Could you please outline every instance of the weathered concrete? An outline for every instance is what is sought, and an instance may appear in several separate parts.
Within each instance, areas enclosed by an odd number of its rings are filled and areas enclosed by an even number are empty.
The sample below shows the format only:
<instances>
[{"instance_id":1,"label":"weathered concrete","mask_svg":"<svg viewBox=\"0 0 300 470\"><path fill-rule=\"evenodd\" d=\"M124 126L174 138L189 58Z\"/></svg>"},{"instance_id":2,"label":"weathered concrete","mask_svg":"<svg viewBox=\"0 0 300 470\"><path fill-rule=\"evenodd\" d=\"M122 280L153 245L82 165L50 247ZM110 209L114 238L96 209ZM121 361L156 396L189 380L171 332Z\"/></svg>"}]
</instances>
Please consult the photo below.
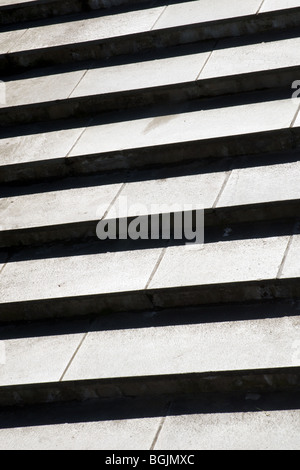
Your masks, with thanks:
<instances>
[{"instance_id":1,"label":"weathered concrete","mask_svg":"<svg viewBox=\"0 0 300 470\"><path fill-rule=\"evenodd\" d=\"M192 397L199 392L251 391L255 392L299 390L299 322L297 316L287 317L225 321L221 319L210 322L204 322L188 324L163 325L116 329L112 328L113 316L110 330L101 330L103 321L95 322L86 336L82 333L41 336L37 338L4 339L7 360L1 367L0 404L39 403L97 398L128 396L153 397L167 395ZM49 367L45 369L45 359ZM17 352L22 349L22 354Z\"/></svg>"},{"instance_id":2,"label":"weathered concrete","mask_svg":"<svg viewBox=\"0 0 300 470\"><path fill-rule=\"evenodd\" d=\"M5 247L11 246L37 244L58 240L81 239L88 236L96 239L96 227L99 220L105 215L105 220L118 224L121 218L127 218L126 227L130 223L132 217L164 213L183 212L194 210L204 211L204 219L206 227L225 223L229 225L244 222L285 219L297 220L300 205L299 188L299 163L295 161L290 163L249 168L236 169L230 172L216 171L216 165L199 166L193 165L177 168L177 176L171 176L161 171L127 173L128 182L124 185L120 183L108 183L106 176L91 176L76 180L71 178L61 180L59 184L47 183L32 185L28 195L26 186L14 188L15 196L10 196L0 199L0 246ZM151 238L151 226L147 221L148 237ZM117 174L114 178L122 182L122 174ZM180 174L180 170L188 173L184 176ZM170 236L173 232L173 225L170 226ZM289 187L285 187L285 181L289 181ZM229 161L226 166L228 171L230 167Z\"/></svg>"},{"instance_id":3,"label":"weathered concrete","mask_svg":"<svg viewBox=\"0 0 300 470\"><path fill-rule=\"evenodd\" d=\"M51 74L51 69L47 75L39 76L31 78L27 78L25 73L23 79L21 75L17 80L10 81L5 83L6 89L6 106L3 110L7 108L7 112L9 112L9 107L26 105L30 104L67 99L77 85L84 74L86 70L77 71L61 74L55 74L55 70L52 70L53 74Z\"/></svg>"},{"instance_id":4,"label":"weathered concrete","mask_svg":"<svg viewBox=\"0 0 300 470\"><path fill-rule=\"evenodd\" d=\"M297 118L296 119L293 127L298 128L296 127L300 127L300 114L298 110ZM299 96L300 96L298 93L298 97L295 98L295 102L294 100L296 107L299 101L299 108L300 106L300 100ZM296 91L297 94L297 90L293 90ZM296 109L298 108L294 108Z\"/></svg>"},{"instance_id":5,"label":"weathered concrete","mask_svg":"<svg viewBox=\"0 0 300 470\"><path fill-rule=\"evenodd\" d=\"M189 24L222 20L229 19L233 17L252 15L256 14L260 5L260 0L247 0L236 5L229 1L216 0L212 2L208 0L195 1L185 2L173 5L168 5L166 9L155 24L154 29L167 28Z\"/></svg>"},{"instance_id":6,"label":"weathered concrete","mask_svg":"<svg viewBox=\"0 0 300 470\"><path fill-rule=\"evenodd\" d=\"M300 163L297 161L290 163L282 163L282 164L249 168L236 169L232 171L225 187L217 203L217 207L232 205L242 205L260 203L274 201L298 199L300 195L299 191Z\"/></svg>"},{"instance_id":7,"label":"weathered concrete","mask_svg":"<svg viewBox=\"0 0 300 470\"><path fill-rule=\"evenodd\" d=\"M138 33L150 30L156 20L163 11L163 7L151 8L144 10L140 10L114 15L107 15L96 17L91 17L86 20L66 22L48 25L36 26L25 33L21 41L14 43L10 49L11 53L18 52L64 45L72 43L76 43L87 42Z\"/></svg>"},{"instance_id":8,"label":"weathered concrete","mask_svg":"<svg viewBox=\"0 0 300 470\"><path fill-rule=\"evenodd\" d=\"M121 187L122 183L106 185L103 179L91 178L85 182L91 186L67 189L63 187L58 191L51 191L51 186L46 184L38 185L34 188L38 193L15 197L0 199L0 211L1 217L0 232L11 231L19 231L15 235L15 241L31 243L35 241L45 241L76 236L76 234L87 235L92 229L92 235L96 235L96 223L104 216L106 211ZM82 224L86 224L85 228L80 228ZM9 236L7 232L7 242L9 243ZM79 224L76 231L75 223ZM69 225L69 232L65 231ZM3 238L1 244L6 243ZM90 222L94 222L92 227Z\"/></svg>"},{"instance_id":9,"label":"weathered concrete","mask_svg":"<svg viewBox=\"0 0 300 470\"><path fill-rule=\"evenodd\" d=\"M208 323L201 324L168 326L162 327L94 332L88 334L64 376L64 380L72 380L95 379L101 377L116 377L194 373L214 371L276 368L291 365L300 366L300 356L294 346L298 343L300 322L296 317L280 319L269 319L234 322Z\"/></svg>"},{"instance_id":10,"label":"weathered concrete","mask_svg":"<svg viewBox=\"0 0 300 470\"><path fill-rule=\"evenodd\" d=\"M279 11L284 8L295 8L300 7L300 3L299 0L284 0L283 2L280 0L264 0L264 1L258 13L262 13L277 10Z\"/></svg>"},{"instance_id":11,"label":"weathered concrete","mask_svg":"<svg viewBox=\"0 0 300 470\"><path fill-rule=\"evenodd\" d=\"M159 179L145 180L126 184L107 213L106 219L111 219L114 215L121 217L141 215L160 213L159 208L162 208L163 212L169 213L178 206L178 210L188 210L189 204L193 209L211 208L213 205L221 189L226 177L226 172L211 172L213 173L198 174ZM126 201L126 206L122 205L122 201Z\"/></svg>"},{"instance_id":12,"label":"weathered concrete","mask_svg":"<svg viewBox=\"0 0 300 470\"><path fill-rule=\"evenodd\" d=\"M241 412L190 414L167 417L155 447L155 451L164 449L173 450L183 449L190 450L294 450L299 450L299 420L300 414L299 410L274 410L266 411L257 407L257 411L247 412Z\"/></svg>"},{"instance_id":13,"label":"weathered concrete","mask_svg":"<svg viewBox=\"0 0 300 470\"><path fill-rule=\"evenodd\" d=\"M75 245L59 249L41 248L31 251L25 248L10 258L2 271L1 278L2 288L0 309L2 322L6 322L14 320L76 316L113 312L188 305L199 305L225 302L300 297L298 273L291 278L284 276L278 278L290 236L274 237L224 241L220 242L169 247L164 253L162 247L144 249L134 248L131 242L119 247L122 251L109 252L118 248L112 243L106 247L98 241L93 246ZM120 276L120 272L127 273L130 268L130 277ZM32 280L28 287L28 277ZM40 279L48 279L42 284ZM157 266L162 253L164 255Z\"/></svg>"},{"instance_id":14,"label":"weathered concrete","mask_svg":"<svg viewBox=\"0 0 300 470\"><path fill-rule=\"evenodd\" d=\"M80 334L62 336L61 335L8 340L4 342L5 352L5 364L0 364L0 380L2 386L8 385L49 382L54 381L59 381L72 357L83 338L85 334Z\"/></svg>"},{"instance_id":15,"label":"weathered concrete","mask_svg":"<svg viewBox=\"0 0 300 470\"><path fill-rule=\"evenodd\" d=\"M20 30L14 31L1 32L0 35L0 54L5 54L9 52L10 50L19 39L23 36L26 31L26 29L22 30L21 28Z\"/></svg>"},{"instance_id":16,"label":"weathered concrete","mask_svg":"<svg viewBox=\"0 0 300 470\"><path fill-rule=\"evenodd\" d=\"M48 161L50 166L52 161L59 160L65 157L79 138L85 127L80 127L82 123L78 122L79 127L73 126L74 127L57 129L35 125L23 130L28 131L23 136L21 132L17 135L0 139L1 166L11 168L12 175L15 170L15 166L28 162L27 172L34 172L35 163ZM18 180L18 171L16 176ZM26 176L26 168L24 172ZM47 170L44 168L46 172L47 177ZM56 161L54 165L58 163Z\"/></svg>"},{"instance_id":17,"label":"weathered concrete","mask_svg":"<svg viewBox=\"0 0 300 470\"><path fill-rule=\"evenodd\" d=\"M184 49L178 49L178 56L132 63L115 66L92 69L88 70L86 74L69 97L76 97L117 92L128 90L133 90L184 83L195 80L210 54L209 48L209 44L206 45L207 52L200 52L195 54L179 55L181 51L184 52ZM211 48L214 42L211 42Z\"/></svg>"},{"instance_id":18,"label":"weathered concrete","mask_svg":"<svg viewBox=\"0 0 300 470\"><path fill-rule=\"evenodd\" d=\"M127 54L142 50L166 46L170 46L203 40L255 33L261 31L298 27L300 19L300 13L298 9L289 8L281 10L279 16L276 10L257 15L255 10L259 0L244 2L241 9L236 15L236 5L233 12L231 2L226 3L222 2L214 12L215 4L205 2L207 17L202 21L185 23L177 20L172 22L172 12L183 7L193 21L197 16L199 5L203 8L203 2L189 2L195 11L186 10L186 4L169 5L166 11L166 23L170 23L169 27L155 28L156 21L164 10L165 5L155 8L148 8L144 14L148 17L145 21L143 10L124 13L117 15L106 15L99 18L104 35L95 34L94 27L99 19L93 16L81 22L75 21L70 16L70 21L59 25L46 25L32 28L30 33L24 34L24 43L19 42L15 47L13 38L11 44L11 54L6 57L3 53L0 57L0 69L4 75L9 64L10 70L17 70L34 67L38 65L60 64L89 59L104 59L113 55ZM141 28L117 28L125 20L128 26L136 19ZM211 14L223 11L216 21L211 21L216 18ZM33 41L33 31L35 31L35 37ZM82 26L78 31L77 25ZM81 35L80 30L86 32ZM54 41L49 41L50 36Z\"/></svg>"},{"instance_id":19,"label":"weathered concrete","mask_svg":"<svg viewBox=\"0 0 300 470\"><path fill-rule=\"evenodd\" d=\"M278 40L273 41L265 36L260 39L268 39L268 41L248 44L243 45L243 40L231 39L226 39L218 42L217 48L213 51L208 62L206 64L200 75L200 79L206 79L214 77L233 76L248 73L255 73L263 69L264 71L273 70L273 80L275 81L276 74L275 71L277 69L296 66L300 66L300 60L297 52L300 46L300 38L291 38L285 39L284 36ZM295 74L294 79L296 79L296 73Z\"/></svg>"},{"instance_id":20,"label":"weathered concrete","mask_svg":"<svg viewBox=\"0 0 300 470\"><path fill-rule=\"evenodd\" d=\"M287 100L274 101L196 111L164 116L134 120L88 127L78 141L70 153L69 157L97 154L108 152L117 152L127 149L151 147L176 144L184 142L214 139L266 131L277 130L290 127L295 114L295 106L291 99ZM114 139L113 135L118 135L118 140Z\"/></svg>"},{"instance_id":21,"label":"weathered concrete","mask_svg":"<svg viewBox=\"0 0 300 470\"><path fill-rule=\"evenodd\" d=\"M66 0L62 2L59 0L3 0L3 5L1 2L1 24L8 24L19 23L25 21L56 17L60 15L72 14L86 11L87 10L109 9L115 7L113 6L126 5L132 3L130 0L87 0ZM134 0L134 3L138 4L149 0Z\"/></svg>"},{"instance_id":22,"label":"weathered concrete","mask_svg":"<svg viewBox=\"0 0 300 470\"><path fill-rule=\"evenodd\" d=\"M35 253L44 256L39 259L32 259L26 260L26 252L20 252L11 258L9 262L2 271L1 283L2 287L1 298L2 304L16 301L21 302L40 299L58 298L65 299L74 295L79 296L124 292L141 290L145 287L162 249L139 250L130 252L124 251L98 253L66 257L43 258L52 251L41 248ZM130 276L120 276L120 272L126 273L130 267ZM28 277L31 281L28 287ZM47 283L40 281L47 279Z\"/></svg>"},{"instance_id":23,"label":"weathered concrete","mask_svg":"<svg viewBox=\"0 0 300 470\"><path fill-rule=\"evenodd\" d=\"M1 187L0 313L0 448L130 449L298 448L300 371L299 324L299 164L300 129L299 100L291 99L300 66L295 50L299 48L300 5L287 1L279 6L276 1L246 0L237 4L226 0L144 4L144 0L118 0L93 2L45 0L43 9L39 0L20 8L7 4L3 22L40 18L32 28L20 23L15 27L4 26L0 35L0 67L2 78L9 77L7 106L1 109L0 181L17 183ZM163 204L168 213L175 203L205 207L205 244L198 244L175 240L123 240L101 241L95 238L96 222L102 217L112 218L124 196L131 216L138 215L133 203L143 204L144 214L156 212L151 204ZM103 12L87 10L122 5ZM31 121L34 125L15 125Z\"/></svg>"},{"instance_id":24,"label":"weathered concrete","mask_svg":"<svg viewBox=\"0 0 300 470\"><path fill-rule=\"evenodd\" d=\"M274 399L270 394L250 393L220 395L206 394L198 395L198 399L169 401L157 399L145 402L131 399L107 400L102 404L98 401L83 404L65 403L61 405L32 407L11 411L2 411L0 415L1 422L6 427L0 430L0 447L4 450L33 449L37 450L60 449L141 450L173 450L190 449L192 456L194 450L214 449L256 449L260 450L271 449L299 449L297 437L299 426L299 413L297 399L297 394L276 394ZM108 409L113 410L113 421ZM255 429L255 434L251 433L251 429Z\"/></svg>"},{"instance_id":25,"label":"weathered concrete","mask_svg":"<svg viewBox=\"0 0 300 470\"><path fill-rule=\"evenodd\" d=\"M300 244L300 237L298 236L293 236L291 240L291 243L289 247L289 252L288 250L287 255L284 261L281 277L297 277L297 273L299 273L300 258L299 254Z\"/></svg>"},{"instance_id":26,"label":"weathered concrete","mask_svg":"<svg viewBox=\"0 0 300 470\"><path fill-rule=\"evenodd\" d=\"M298 55L294 52L299 46L298 38L274 40L269 42L269 35L257 36L255 44L245 45L241 39L220 41L218 49L214 50L215 42L205 42L202 52L193 53L195 47L180 47L171 51L172 57L162 58L158 55L156 60L146 60L119 65L63 72L56 68L46 69L42 76L20 75L17 79L6 82L6 105L0 109L0 121L2 126L70 117L92 115L105 111L141 107L159 103L163 100L166 104L210 96L267 88L290 87L300 69ZM56 92L58 82L60 92Z\"/></svg>"},{"instance_id":27,"label":"weathered concrete","mask_svg":"<svg viewBox=\"0 0 300 470\"><path fill-rule=\"evenodd\" d=\"M160 288L187 286L203 284L208 285L222 283L239 282L257 279L272 279L276 277L286 249L289 237L273 237L275 238L224 241L216 243L176 247L168 247L162 260L152 280L149 285L149 289Z\"/></svg>"},{"instance_id":28,"label":"weathered concrete","mask_svg":"<svg viewBox=\"0 0 300 470\"><path fill-rule=\"evenodd\" d=\"M111 420L94 422L68 423L56 425L38 426L22 428L4 429L0 429L0 449L11 450L105 450L133 451L150 449L153 440L161 419L160 417L148 417L150 418Z\"/></svg>"}]
</instances>

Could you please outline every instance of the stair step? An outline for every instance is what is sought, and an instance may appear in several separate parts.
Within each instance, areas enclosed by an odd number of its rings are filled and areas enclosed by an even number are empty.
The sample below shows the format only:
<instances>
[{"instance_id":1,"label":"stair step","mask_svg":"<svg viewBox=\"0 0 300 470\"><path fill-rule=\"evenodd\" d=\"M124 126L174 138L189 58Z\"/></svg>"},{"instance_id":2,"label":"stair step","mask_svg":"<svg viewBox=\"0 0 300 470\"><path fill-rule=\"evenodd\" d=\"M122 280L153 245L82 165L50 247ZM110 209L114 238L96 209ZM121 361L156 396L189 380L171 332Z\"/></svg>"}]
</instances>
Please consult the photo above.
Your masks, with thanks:
<instances>
[{"instance_id":1,"label":"stair step","mask_svg":"<svg viewBox=\"0 0 300 470\"><path fill-rule=\"evenodd\" d=\"M79 239L83 237L96 237L96 229L99 221L107 222L107 226L118 227L124 218L127 232L130 221L137 217L146 216L145 226L149 228L143 237L151 238L151 228L150 223L152 215L179 213L186 214L192 210L203 211L205 227L220 225L281 219L298 219L300 203L300 191L299 187L300 171L299 160L286 163L260 166L263 162L259 159L255 165L254 158L242 159L243 163L247 162L250 167L232 168L232 163L226 161L225 171L217 171L216 165L208 165L208 168L193 165L176 168L176 176L167 175L165 170L127 174L127 183L122 181L121 175L115 175L120 182L109 182L107 176L60 180L60 185L47 183L13 188L14 195L0 199L0 247L47 243L59 240ZM173 234L173 226L169 232Z\"/></svg>"},{"instance_id":2,"label":"stair step","mask_svg":"<svg viewBox=\"0 0 300 470\"><path fill-rule=\"evenodd\" d=\"M18 24L22 22L48 18L57 17L61 15L65 15L82 12L83 13L90 10L99 10L103 9L108 10L113 10L122 5L130 7L132 4L137 8L141 5L149 3L149 0L66 0L62 1L60 0L3 0L0 7L1 19L1 25L14 24L14 23Z\"/></svg>"},{"instance_id":3,"label":"stair step","mask_svg":"<svg viewBox=\"0 0 300 470\"><path fill-rule=\"evenodd\" d=\"M159 450L175 450L184 449L193 451L197 449L206 450L298 450L299 420L299 401L297 392L291 393L271 393L198 394L196 399L178 399L170 401L167 397L144 401L138 399L122 398L118 400L95 400L83 403L61 403L15 408L0 412L2 427L0 431L0 449L7 450L103 450L135 451L135 459L146 459L153 464L159 459L161 465L169 464L171 457L162 453L158 454ZM186 454L185 460L197 463L197 454ZM139 455L136 451L150 449L150 452ZM108 457L104 454L103 461ZM171 458L182 459L175 456Z\"/></svg>"},{"instance_id":4,"label":"stair step","mask_svg":"<svg viewBox=\"0 0 300 470\"><path fill-rule=\"evenodd\" d=\"M63 22L52 24L47 20L38 24L23 23L18 31L4 31L0 40L0 69L3 74L13 70L17 71L39 66L64 64L91 59L102 59L114 55L127 54L152 48L170 46L202 40L213 39L250 33L256 33L260 31L298 27L300 20L300 8L290 8L278 10L270 10L263 13L258 12L261 0L252 0L236 5L228 0L218 1L218 7L207 0L172 4L114 14L103 15L96 12L86 15L85 19L82 15L65 17Z\"/></svg>"},{"instance_id":5,"label":"stair step","mask_svg":"<svg viewBox=\"0 0 300 470\"><path fill-rule=\"evenodd\" d=\"M162 313L127 314L121 323L123 327L119 329L120 317L99 318L90 324L82 325L82 332L67 334L59 330L53 335L49 329L47 335L27 328L27 336L22 336L23 327L10 330L11 336L0 341L5 357L1 364L0 405L10 405L62 401L87 398L116 398L120 396L145 397L169 395L175 397L190 389L187 396L202 392L262 392L299 390L300 379L299 356L299 321L297 313L299 309L292 301L277 305L222 306L182 312L178 312L172 325L172 312ZM231 316L232 320L226 320L226 314ZM124 327L125 318L129 323ZM202 314L208 320L203 321Z\"/></svg>"},{"instance_id":6,"label":"stair step","mask_svg":"<svg viewBox=\"0 0 300 470\"><path fill-rule=\"evenodd\" d=\"M108 115L84 121L71 121L62 125L56 133L54 127L42 124L31 127L25 127L9 130L0 141L0 150L3 150L3 162L1 166L1 182L39 179L45 177L60 177L70 175L86 174L170 164L197 161L208 158L237 156L290 149L299 145L299 128L300 116L296 119L299 104L297 99L284 99L286 92L275 100L275 95L266 93L247 94L242 97L212 98L191 104L186 103L159 114L153 108L146 118L127 112Z\"/></svg>"},{"instance_id":7,"label":"stair step","mask_svg":"<svg viewBox=\"0 0 300 470\"><path fill-rule=\"evenodd\" d=\"M89 68L59 73L59 69L51 69L41 75L32 76L28 74L6 82L6 105L0 109L0 126L13 125L22 123L83 116L92 116L103 111L118 110L125 108L137 107L172 101L176 102L210 96L270 88L285 87L289 90L300 70L300 60L297 52L300 46L299 37L287 38L278 34L272 37L268 35L260 35L248 45L249 40L220 40L216 49L213 41L199 47L180 47L172 51L172 57L156 57L156 59L95 68Z\"/></svg>"},{"instance_id":8,"label":"stair step","mask_svg":"<svg viewBox=\"0 0 300 470\"><path fill-rule=\"evenodd\" d=\"M300 236L290 235L266 236L262 238L234 239L177 246L149 246L126 240L117 247L111 241L106 245L102 243L65 245L53 247L29 248L20 250L8 258L2 252L1 279L2 286L0 312L2 323L27 319L80 316L98 313L134 310L139 311L151 308L166 308L187 305L253 300L268 298L299 298L299 268L297 262L297 249L299 250ZM130 270L130 277L119 275Z\"/></svg>"}]
</instances>

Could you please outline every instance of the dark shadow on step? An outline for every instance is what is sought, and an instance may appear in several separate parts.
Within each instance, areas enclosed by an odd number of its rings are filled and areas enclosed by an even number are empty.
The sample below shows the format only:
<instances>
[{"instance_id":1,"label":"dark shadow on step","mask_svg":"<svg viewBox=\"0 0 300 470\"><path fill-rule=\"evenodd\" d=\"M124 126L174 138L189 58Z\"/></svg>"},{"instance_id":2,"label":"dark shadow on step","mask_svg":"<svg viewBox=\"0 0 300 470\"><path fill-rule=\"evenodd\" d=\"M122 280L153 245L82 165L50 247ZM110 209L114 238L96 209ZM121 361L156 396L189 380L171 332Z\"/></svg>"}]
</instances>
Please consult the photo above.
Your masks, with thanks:
<instances>
[{"instance_id":1,"label":"dark shadow on step","mask_svg":"<svg viewBox=\"0 0 300 470\"><path fill-rule=\"evenodd\" d=\"M173 400L172 397L158 397L154 399L124 398L117 399L89 400L82 403L69 403L6 408L0 411L0 429L22 427L78 423L101 422L105 421L138 419L167 416L171 417L196 414L231 413L245 413L250 412L255 413L280 410L300 410L299 392L280 392L269 394L250 393L238 393L216 394L204 393L193 399L186 397Z\"/></svg>"}]
</instances>

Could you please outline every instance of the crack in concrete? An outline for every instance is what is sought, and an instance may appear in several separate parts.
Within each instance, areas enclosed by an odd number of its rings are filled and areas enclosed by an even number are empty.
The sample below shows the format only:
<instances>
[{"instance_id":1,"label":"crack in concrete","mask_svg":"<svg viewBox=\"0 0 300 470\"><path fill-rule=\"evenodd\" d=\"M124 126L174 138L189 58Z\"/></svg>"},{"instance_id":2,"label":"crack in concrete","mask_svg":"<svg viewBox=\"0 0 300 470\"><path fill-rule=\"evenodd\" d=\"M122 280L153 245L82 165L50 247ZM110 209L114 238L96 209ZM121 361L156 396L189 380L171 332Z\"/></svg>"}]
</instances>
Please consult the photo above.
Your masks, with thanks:
<instances>
[{"instance_id":1,"label":"crack in concrete","mask_svg":"<svg viewBox=\"0 0 300 470\"><path fill-rule=\"evenodd\" d=\"M84 341L86 337L89 332L88 330L87 332L85 332L79 343L71 357L68 363L59 380L60 383L62 381L64 377L71 365L75 357Z\"/></svg>"},{"instance_id":2,"label":"crack in concrete","mask_svg":"<svg viewBox=\"0 0 300 470\"><path fill-rule=\"evenodd\" d=\"M167 247L163 247L161 252L157 261L150 275L145 287L145 290L147 290L153 278L156 273L161 262L165 254Z\"/></svg>"},{"instance_id":3,"label":"crack in concrete","mask_svg":"<svg viewBox=\"0 0 300 470\"><path fill-rule=\"evenodd\" d=\"M167 4L163 9L161 13L158 16L151 28L150 31L152 31L154 27L162 16L166 10L168 6Z\"/></svg>"},{"instance_id":4,"label":"crack in concrete","mask_svg":"<svg viewBox=\"0 0 300 470\"><path fill-rule=\"evenodd\" d=\"M281 277L286 260L294 235L291 235L289 238L284 254L280 265L278 271L276 278L277 279L279 279Z\"/></svg>"},{"instance_id":5,"label":"crack in concrete","mask_svg":"<svg viewBox=\"0 0 300 470\"><path fill-rule=\"evenodd\" d=\"M211 51L210 52L209 56L208 56L200 70L200 71L195 80L195 81L199 80L200 76L201 75L203 71L210 59L219 41L220 40L216 40L216 41L213 46Z\"/></svg>"},{"instance_id":6,"label":"crack in concrete","mask_svg":"<svg viewBox=\"0 0 300 470\"><path fill-rule=\"evenodd\" d=\"M263 5L265 0L262 0L262 1L257 11L256 15L258 15L259 14L261 9Z\"/></svg>"},{"instance_id":7,"label":"crack in concrete","mask_svg":"<svg viewBox=\"0 0 300 470\"><path fill-rule=\"evenodd\" d=\"M171 406L172 403L170 401L167 406L166 412L164 416L162 417L155 435L151 445L150 450L154 450L154 448L158 440L160 434L164 425L166 419L169 415L169 413Z\"/></svg>"}]
</instances>

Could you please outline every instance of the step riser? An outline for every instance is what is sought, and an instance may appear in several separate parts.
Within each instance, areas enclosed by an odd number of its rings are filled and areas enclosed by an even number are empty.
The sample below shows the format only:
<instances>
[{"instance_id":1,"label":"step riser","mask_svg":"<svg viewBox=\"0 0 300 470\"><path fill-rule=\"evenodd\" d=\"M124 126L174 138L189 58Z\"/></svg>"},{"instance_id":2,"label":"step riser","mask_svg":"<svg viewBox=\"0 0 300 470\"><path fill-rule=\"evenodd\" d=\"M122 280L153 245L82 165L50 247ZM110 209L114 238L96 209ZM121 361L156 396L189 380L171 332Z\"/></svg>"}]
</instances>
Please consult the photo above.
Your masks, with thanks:
<instances>
[{"instance_id":1,"label":"step riser","mask_svg":"<svg viewBox=\"0 0 300 470\"><path fill-rule=\"evenodd\" d=\"M76 297L61 298L0 304L0 323L7 323L32 320L42 320L54 318L68 318L108 314L117 312L140 311L146 311L150 309L156 309L220 304L277 299L300 299L300 288L299 277L289 279L280 279L208 285L163 289L156 289Z\"/></svg>"},{"instance_id":2,"label":"step riser","mask_svg":"<svg viewBox=\"0 0 300 470\"><path fill-rule=\"evenodd\" d=\"M125 398L144 398L167 397L174 399L182 397L189 398L194 398L203 393L219 393L242 392L249 393L294 392L300 390L300 370L295 368L242 371L196 374L187 374L131 378L105 379L75 382L71 381L20 386L9 386L0 388L0 406L10 406L77 401L78 402L90 399Z\"/></svg>"},{"instance_id":3,"label":"step riser","mask_svg":"<svg viewBox=\"0 0 300 470\"><path fill-rule=\"evenodd\" d=\"M71 63L88 60L99 60L121 55L128 54L159 48L191 43L199 41L258 33L264 31L271 31L298 27L300 23L300 8L273 13L267 13L251 17L229 19L197 25L188 25L160 30L156 30L103 40L38 49L5 54L0 54L0 72L3 76L37 67Z\"/></svg>"}]
</instances>

